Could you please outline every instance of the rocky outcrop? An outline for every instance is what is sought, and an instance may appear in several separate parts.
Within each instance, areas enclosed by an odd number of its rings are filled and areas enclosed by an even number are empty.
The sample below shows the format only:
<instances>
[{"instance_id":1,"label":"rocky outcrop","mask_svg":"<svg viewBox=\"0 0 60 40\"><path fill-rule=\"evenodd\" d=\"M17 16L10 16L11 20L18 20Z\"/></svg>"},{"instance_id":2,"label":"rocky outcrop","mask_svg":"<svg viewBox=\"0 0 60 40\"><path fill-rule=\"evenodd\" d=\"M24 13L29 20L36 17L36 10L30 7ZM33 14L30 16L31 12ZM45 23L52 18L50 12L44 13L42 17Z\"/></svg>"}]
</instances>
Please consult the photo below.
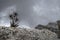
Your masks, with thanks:
<instances>
[{"instance_id":1,"label":"rocky outcrop","mask_svg":"<svg viewBox=\"0 0 60 40\"><path fill-rule=\"evenodd\" d=\"M35 29L29 29L17 28L4 27L1 27L0 30L0 40L58 40L57 37L58 36L54 33L46 29L41 30Z\"/></svg>"},{"instance_id":2,"label":"rocky outcrop","mask_svg":"<svg viewBox=\"0 0 60 40\"><path fill-rule=\"evenodd\" d=\"M35 27L35 29L39 29L39 30L43 29L47 29L51 31L56 33L57 34L59 30L58 27L57 23L49 23L46 25L45 26L40 24Z\"/></svg>"}]
</instances>

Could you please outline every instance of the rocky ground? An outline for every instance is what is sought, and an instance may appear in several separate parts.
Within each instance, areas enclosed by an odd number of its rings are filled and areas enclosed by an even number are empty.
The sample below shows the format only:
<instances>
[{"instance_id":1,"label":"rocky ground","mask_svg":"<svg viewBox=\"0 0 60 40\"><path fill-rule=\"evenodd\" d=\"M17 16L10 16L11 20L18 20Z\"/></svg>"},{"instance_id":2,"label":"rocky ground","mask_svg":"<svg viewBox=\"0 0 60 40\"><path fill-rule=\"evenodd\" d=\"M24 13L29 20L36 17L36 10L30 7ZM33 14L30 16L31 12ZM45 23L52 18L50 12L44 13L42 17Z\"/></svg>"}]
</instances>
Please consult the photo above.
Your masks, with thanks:
<instances>
[{"instance_id":1,"label":"rocky ground","mask_svg":"<svg viewBox=\"0 0 60 40\"><path fill-rule=\"evenodd\" d=\"M57 35L54 33L46 29L39 30L37 29L31 29L21 28L17 28L5 27L0 27L0 40L60 40L58 39L57 39Z\"/></svg>"}]
</instances>

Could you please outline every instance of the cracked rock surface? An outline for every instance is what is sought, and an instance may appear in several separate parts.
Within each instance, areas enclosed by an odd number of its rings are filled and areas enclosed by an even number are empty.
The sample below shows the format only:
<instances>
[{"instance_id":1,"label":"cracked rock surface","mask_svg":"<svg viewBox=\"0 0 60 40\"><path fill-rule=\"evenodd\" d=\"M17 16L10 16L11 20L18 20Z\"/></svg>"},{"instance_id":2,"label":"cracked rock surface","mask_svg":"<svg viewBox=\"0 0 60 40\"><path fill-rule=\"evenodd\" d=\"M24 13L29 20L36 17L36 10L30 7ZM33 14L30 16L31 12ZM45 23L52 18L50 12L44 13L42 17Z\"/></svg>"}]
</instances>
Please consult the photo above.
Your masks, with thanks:
<instances>
[{"instance_id":1,"label":"cracked rock surface","mask_svg":"<svg viewBox=\"0 0 60 40\"><path fill-rule=\"evenodd\" d=\"M4 27L0 27L0 40L58 40L57 37L58 36L54 33L46 29L40 30L34 29L30 29L20 28L16 28Z\"/></svg>"}]
</instances>

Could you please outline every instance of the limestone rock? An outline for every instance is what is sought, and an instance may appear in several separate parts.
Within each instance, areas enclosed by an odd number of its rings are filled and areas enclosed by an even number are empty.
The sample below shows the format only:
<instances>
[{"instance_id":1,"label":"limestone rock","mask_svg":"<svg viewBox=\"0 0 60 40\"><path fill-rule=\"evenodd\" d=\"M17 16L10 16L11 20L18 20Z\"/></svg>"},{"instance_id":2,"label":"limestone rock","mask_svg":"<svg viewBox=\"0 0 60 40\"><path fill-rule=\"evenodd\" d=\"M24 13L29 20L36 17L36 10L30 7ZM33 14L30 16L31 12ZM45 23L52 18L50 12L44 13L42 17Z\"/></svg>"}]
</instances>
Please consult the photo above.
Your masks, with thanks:
<instances>
[{"instance_id":1,"label":"limestone rock","mask_svg":"<svg viewBox=\"0 0 60 40\"><path fill-rule=\"evenodd\" d=\"M19 28L15 28L5 27L1 27L0 30L0 40L58 40L57 37L58 36L54 33L46 29L41 30L35 29L29 29Z\"/></svg>"}]
</instances>

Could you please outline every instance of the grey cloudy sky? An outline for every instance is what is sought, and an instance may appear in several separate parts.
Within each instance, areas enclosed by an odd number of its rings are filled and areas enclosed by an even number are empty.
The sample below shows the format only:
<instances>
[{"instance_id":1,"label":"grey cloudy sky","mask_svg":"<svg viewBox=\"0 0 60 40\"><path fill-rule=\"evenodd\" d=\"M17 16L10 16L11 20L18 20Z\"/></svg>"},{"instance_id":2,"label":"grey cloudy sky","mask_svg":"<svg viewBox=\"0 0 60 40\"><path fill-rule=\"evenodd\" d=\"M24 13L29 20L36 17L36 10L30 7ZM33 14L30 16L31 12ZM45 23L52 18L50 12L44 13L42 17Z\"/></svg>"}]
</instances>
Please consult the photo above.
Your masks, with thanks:
<instances>
[{"instance_id":1,"label":"grey cloudy sky","mask_svg":"<svg viewBox=\"0 0 60 40\"><path fill-rule=\"evenodd\" d=\"M19 20L20 23L18 24L22 25L26 25L32 27L37 26L35 25L41 24L45 25L49 22L55 22L55 21L60 19L60 0L0 0L0 25L4 24L5 25L9 24L9 20L8 17L9 13L13 13L11 12L16 11L18 14L19 12L19 19L20 21Z\"/></svg>"}]
</instances>

